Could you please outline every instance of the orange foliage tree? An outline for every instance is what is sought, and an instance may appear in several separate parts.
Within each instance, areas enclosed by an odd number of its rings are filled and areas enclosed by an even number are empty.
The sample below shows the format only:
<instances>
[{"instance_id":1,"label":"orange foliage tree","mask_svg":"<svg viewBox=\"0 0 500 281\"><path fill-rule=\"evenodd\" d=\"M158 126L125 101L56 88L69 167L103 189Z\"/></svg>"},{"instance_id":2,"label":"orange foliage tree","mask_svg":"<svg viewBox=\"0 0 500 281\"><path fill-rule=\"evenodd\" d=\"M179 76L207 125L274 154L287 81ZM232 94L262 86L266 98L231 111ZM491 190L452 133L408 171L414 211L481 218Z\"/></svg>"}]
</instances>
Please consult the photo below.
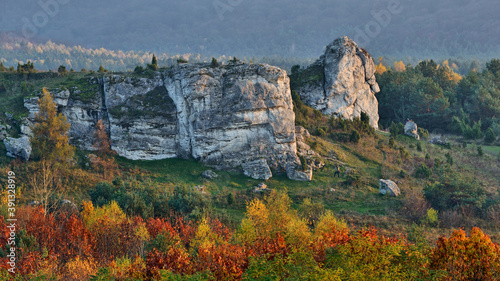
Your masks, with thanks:
<instances>
[{"instance_id":1,"label":"orange foliage tree","mask_svg":"<svg viewBox=\"0 0 500 281\"><path fill-rule=\"evenodd\" d=\"M447 280L498 280L500 273L500 249L499 245L492 242L489 236L485 235L479 228L472 228L469 238L463 229L454 231L449 239L444 237L439 238L437 242L437 246L432 252L430 267L434 269L447 271L449 273Z\"/></svg>"},{"instance_id":2,"label":"orange foliage tree","mask_svg":"<svg viewBox=\"0 0 500 281\"><path fill-rule=\"evenodd\" d=\"M115 153L111 148L111 146L107 132L104 124L102 120L99 120L96 125L94 135L94 141L93 148L95 151L95 155L91 158L91 162L94 169L102 174L103 178L104 179L108 180L112 178L116 172L118 167L113 156Z\"/></svg>"}]
</instances>

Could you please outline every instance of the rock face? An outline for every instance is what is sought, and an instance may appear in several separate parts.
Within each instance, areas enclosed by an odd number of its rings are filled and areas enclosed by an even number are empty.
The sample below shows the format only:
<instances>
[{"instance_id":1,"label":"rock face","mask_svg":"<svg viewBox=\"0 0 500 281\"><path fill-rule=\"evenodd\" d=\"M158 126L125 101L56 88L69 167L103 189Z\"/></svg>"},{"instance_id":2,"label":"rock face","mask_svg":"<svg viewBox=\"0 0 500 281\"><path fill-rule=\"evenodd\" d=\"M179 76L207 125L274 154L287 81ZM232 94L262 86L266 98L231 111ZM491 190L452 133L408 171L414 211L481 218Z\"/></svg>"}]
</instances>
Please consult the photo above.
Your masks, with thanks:
<instances>
[{"instance_id":1,"label":"rock face","mask_svg":"<svg viewBox=\"0 0 500 281\"><path fill-rule=\"evenodd\" d=\"M291 171L300 164L296 152L295 121L288 77L285 71L273 66L238 63L230 63L214 68L207 64L182 64L154 74L154 76L141 78L128 75L108 75L100 79L91 79L85 89L53 90L55 103L71 124L70 135L72 143L84 149L91 150L94 127L98 119L103 119L109 131L112 148L121 156L134 160L150 160L172 158L193 158L218 169L241 169L254 178L263 179L271 176L271 170L279 172ZM37 98L25 99L25 106L30 112L29 120L33 121L34 115L38 109Z\"/></svg>"},{"instance_id":2,"label":"rock face","mask_svg":"<svg viewBox=\"0 0 500 281\"><path fill-rule=\"evenodd\" d=\"M15 158L19 157L20 158L24 160L28 160L31 154L32 150L32 148L30 142L29 137L25 136L20 137L22 138L12 138L8 137L4 139L4 143L7 151L7 156Z\"/></svg>"},{"instance_id":3,"label":"rock face","mask_svg":"<svg viewBox=\"0 0 500 281\"><path fill-rule=\"evenodd\" d=\"M378 102L375 96L380 90L375 78L375 65L373 59L366 50L358 47L356 43L347 37L340 37L326 47L325 53L321 58L308 68L317 70L323 76L297 90L304 103L328 115L332 114L347 119L352 119L356 117L360 117L361 112L365 112L370 118L371 127L378 128Z\"/></svg>"},{"instance_id":4,"label":"rock face","mask_svg":"<svg viewBox=\"0 0 500 281\"><path fill-rule=\"evenodd\" d=\"M418 140L420 139L420 136L418 134L418 129L417 124L412 121L407 121L405 125L404 130L405 134L414 138Z\"/></svg>"},{"instance_id":5,"label":"rock face","mask_svg":"<svg viewBox=\"0 0 500 281\"><path fill-rule=\"evenodd\" d=\"M379 190L380 194L384 195L388 194L388 195L396 197L400 195L400 190L396 183L390 180L386 180L380 179L379 182Z\"/></svg>"}]
</instances>

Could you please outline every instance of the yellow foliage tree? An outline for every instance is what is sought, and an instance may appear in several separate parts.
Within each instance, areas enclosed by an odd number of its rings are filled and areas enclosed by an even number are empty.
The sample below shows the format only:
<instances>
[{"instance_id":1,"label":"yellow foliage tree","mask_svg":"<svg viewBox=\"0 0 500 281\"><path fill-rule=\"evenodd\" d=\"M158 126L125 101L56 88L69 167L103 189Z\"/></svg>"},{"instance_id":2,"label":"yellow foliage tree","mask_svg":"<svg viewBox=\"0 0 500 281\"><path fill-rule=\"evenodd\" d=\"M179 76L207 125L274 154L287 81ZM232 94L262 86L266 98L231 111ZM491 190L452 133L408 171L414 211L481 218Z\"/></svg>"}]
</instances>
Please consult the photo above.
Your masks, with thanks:
<instances>
[{"instance_id":1,"label":"yellow foliage tree","mask_svg":"<svg viewBox=\"0 0 500 281\"><path fill-rule=\"evenodd\" d=\"M379 57L379 64L375 66L376 68L376 73L378 73L380 75L387 71L387 67L382 63L383 58L381 57Z\"/></svg>"},{"instance_id":2,"label":"yellow foliage tree","mask_svg":"<svg viewBox=\"0 0 500 281\"><path fill-rule=\"evenodd\" d=\"M72 163L74 155L74 147L69 144L69 138L67 134L70 126L65 117L61 113L57 114L57 109L52 97L47 89L43 87L43 93L38 102L39 107L39 111L35 116L35 122L32 128L33 135L31 138L34 159L39 161L31 165L31 175L29 182L34 191L36 198L44 206L45 214L47 214L49 209L49 200L53 194L63 186L63 179L62 174Z\"/></svg>"},{"instance_id":3,"label":"yellow foliage tree","mask_svg":"<svg viewBox=\"0 0 500 281\"><path fill-rule=\"evenodd\" d=\"M402 62L404 61L398 61L394 62L394 67L395 71L402 72L406 70L406 67L404 63Z\"/></svg>"}]
</instances>

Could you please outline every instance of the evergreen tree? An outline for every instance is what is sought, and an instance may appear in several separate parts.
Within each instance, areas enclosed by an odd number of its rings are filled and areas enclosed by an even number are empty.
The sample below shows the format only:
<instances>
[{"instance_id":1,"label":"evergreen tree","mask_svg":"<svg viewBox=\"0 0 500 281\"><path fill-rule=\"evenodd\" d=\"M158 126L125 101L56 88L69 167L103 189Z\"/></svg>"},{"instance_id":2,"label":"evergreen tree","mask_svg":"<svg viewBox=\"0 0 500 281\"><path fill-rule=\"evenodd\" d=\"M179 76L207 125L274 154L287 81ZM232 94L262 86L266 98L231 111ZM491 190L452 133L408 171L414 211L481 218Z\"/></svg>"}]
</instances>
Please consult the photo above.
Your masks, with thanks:
<instances>
[{"instance_id":1,"label":"evergreen tree","mask_svg":"<svg viewBox=\"0 0 500 281\"><path fill-rule=\"evenodd\" d=\"M152 70L154 71L158 69L158 64L156 56L153 54L152 60L151 64L149 64L148 63L147 68Z\"/></svg>"},{"instance_id":2,"label":"evergreen tree","mask_svg":"<svg viewBox=\"0 0 500 281\"><path fill-rule=\"evenodd\" d=\"M214 58L212 58L211 67L213 67L214 68L219 66L219 62Z\"/></svg>"}]
</instances>

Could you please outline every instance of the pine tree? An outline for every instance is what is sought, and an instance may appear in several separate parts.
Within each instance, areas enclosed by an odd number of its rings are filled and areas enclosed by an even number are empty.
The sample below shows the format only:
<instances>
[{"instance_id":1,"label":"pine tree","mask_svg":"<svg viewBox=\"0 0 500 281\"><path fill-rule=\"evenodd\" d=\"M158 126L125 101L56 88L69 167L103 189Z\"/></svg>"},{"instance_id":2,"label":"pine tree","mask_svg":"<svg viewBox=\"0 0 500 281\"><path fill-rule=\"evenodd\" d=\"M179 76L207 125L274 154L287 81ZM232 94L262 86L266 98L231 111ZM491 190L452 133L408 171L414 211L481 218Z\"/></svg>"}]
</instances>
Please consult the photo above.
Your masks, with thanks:
<instances>
[{"instance_id":1,"label":"pine tree","mask_svg":"<svg viewBox=\"0 0 500 281\"><path fill-rule=\"evenodd\" d=\"M157 67L158 69L158 64L156 56L153 54L151 66L152 65L156 71Z\"/></svg>"},{"instance_id":2,"label":"pine tree","mask_svg":"<svg viewBox=\"0 0 500 281\"><path fill-rule=\"evenodd\" d=\"M152 60L151 64L147 64L147 69L154 71L156 71L158 68L158 64L156 56L153 54Z\"/></svg>"}]
</instances>

